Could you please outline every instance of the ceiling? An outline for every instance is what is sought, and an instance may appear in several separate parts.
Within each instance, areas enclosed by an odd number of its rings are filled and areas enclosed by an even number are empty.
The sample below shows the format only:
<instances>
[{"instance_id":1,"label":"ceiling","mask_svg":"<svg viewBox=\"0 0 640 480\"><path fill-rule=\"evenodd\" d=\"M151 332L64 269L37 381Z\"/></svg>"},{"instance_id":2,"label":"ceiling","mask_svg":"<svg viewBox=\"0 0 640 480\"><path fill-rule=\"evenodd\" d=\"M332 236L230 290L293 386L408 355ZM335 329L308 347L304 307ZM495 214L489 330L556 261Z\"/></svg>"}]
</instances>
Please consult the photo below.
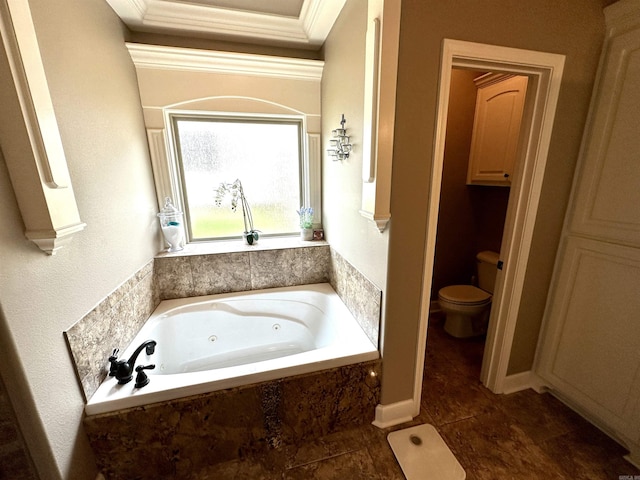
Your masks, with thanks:
<instances>
[{"instance_id":1,"label":"ceiling","mask_svg":"<svg viewBox=\"0 0 640 480\"><path fill-rule=\"evenodd\" d=\"M249 12L278 15L292 17L299 17L303 4L303 0L277 0L273 1L257 0L173 0L176 3L181 3L221 8L225 8Z\"/></svg>"},{"instance_id":2,"label":"ceiling","mask_svg":"<svg viewBox=\"0 0 640 480\"><path fill-rule=\"evenodd\" d=\"M318 49L324 42L340 12L346 0L105 0L130 29L134 31L188 35L263 45L288 46L298 48Z\"/></svg>"}]
</instances>

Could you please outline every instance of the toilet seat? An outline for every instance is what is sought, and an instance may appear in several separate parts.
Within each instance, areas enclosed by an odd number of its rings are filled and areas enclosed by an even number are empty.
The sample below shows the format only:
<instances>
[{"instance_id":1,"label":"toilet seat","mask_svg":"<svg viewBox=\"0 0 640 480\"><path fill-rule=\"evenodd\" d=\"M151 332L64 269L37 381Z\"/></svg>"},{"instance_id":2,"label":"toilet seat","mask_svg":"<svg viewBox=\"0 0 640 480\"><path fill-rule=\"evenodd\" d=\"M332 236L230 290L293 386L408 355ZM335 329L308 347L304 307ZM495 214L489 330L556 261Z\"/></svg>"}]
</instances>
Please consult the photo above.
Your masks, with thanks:
<instances>
[{"instance_id":1,"label":"toilet seat","mask_svg":"<svg viewBox=\"0 0 640 480\"><path fill-rule=\"evenodd\" d=\"M440 289L438 293L441 299L453 304L472 306L488 304L491 300L491 294L481 289L471 285L452 285Z\"/></svg>"}]
</instances>

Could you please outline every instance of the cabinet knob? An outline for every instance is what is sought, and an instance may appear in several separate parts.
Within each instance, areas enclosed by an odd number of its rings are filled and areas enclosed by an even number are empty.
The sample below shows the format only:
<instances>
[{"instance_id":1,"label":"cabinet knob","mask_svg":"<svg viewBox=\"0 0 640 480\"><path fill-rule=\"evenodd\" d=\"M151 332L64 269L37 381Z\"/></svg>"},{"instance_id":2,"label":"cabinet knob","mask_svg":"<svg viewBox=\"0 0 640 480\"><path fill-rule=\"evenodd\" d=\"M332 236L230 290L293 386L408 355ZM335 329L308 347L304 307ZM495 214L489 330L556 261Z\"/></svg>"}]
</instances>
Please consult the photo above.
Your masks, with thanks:
<instances>
[{"instance_id":1,"label":"cabinet knob","mask_svg":"<svg viewBox=\"0 0 640 480\"><path fill-rule=\"evenodd\" d=\"M510 175L511 174L505 173L504 176L504 178L508 178Z\"/></svg>"}]
</instances>

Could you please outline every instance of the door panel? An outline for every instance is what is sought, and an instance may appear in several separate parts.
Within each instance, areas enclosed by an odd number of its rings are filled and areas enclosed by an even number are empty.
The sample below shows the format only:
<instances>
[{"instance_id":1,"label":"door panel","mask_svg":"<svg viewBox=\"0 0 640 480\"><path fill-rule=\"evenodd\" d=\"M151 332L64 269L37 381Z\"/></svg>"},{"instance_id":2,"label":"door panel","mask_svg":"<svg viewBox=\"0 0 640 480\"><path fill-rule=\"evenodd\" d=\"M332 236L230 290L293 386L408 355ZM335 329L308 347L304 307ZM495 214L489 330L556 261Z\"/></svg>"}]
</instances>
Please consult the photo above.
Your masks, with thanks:
<instances>
[{"instance_id":1,"label":"door panel","mask_svg":"<svg viewBox=\"0 0 640 480\"><path fill-rule=\"evenodd\" d=\"M637 429L632 425L640 383L640 296L638 289L640 282L640 250L576 237L570 237L560 266L558 283L553 304L549 314L549 325L553 327L547 333L542 358L540 374L554 387L584 408L596 413L598 417L629 435L637 436Z\"/></svg>"},{"instance_id":2,"label":"door panel","mask_svg":"<svg viewBox=\"0 0 640 480\"><path fill-rule=\"evenodd\" d=\"M640 150L640 133L638 113L640 109L640 90L637 85L640 80L640 30L620 36L611 42L610 56L601 79L603 86L599 90L599 102L589 129L584 150L584 170L581 175L574 204L575 210L571 227L573 231L604 238L640 247L640 191L640 165L638 157Z\"/></svg>"}]
</instances>

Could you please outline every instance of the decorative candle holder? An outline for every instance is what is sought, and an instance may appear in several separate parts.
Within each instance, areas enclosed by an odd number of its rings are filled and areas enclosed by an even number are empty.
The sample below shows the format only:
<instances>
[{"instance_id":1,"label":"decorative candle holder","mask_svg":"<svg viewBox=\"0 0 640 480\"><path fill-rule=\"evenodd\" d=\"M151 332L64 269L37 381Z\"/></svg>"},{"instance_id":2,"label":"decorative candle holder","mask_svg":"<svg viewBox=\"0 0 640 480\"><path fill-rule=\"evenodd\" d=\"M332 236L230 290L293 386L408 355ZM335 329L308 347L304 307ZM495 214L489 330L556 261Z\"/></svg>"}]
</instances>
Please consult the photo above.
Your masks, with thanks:
<instances>
[{"instance_id":1,"label":"decorative candle holder","mask_svg":"<svg viewBox=\"0 0 640 480\"><path fill-rule=\"evenodd\" d=\"M169 247L167 252L175 252L184 249L185 237L183 219L183 212L180 211L174 206L170 197L165 197L165 205L157 215L159 219L162 232L165 240Z\"/></svg>"},{"instance_id":2,"label":"decorative candle holder","mask_svg":"<svg viewBox=\"0 0 640 480\"><path fill-rule=\"evenodd\" d=\"M332 131L333 138L330 140L331 148L326 151L332 157L334 161L341 161L349 158L352 149L352 145L350 142L350 138L347 134L347 130L344 125L345 125L346 121L343 113L340 121L341 127Z\"/></svg>"}]
</instances>

